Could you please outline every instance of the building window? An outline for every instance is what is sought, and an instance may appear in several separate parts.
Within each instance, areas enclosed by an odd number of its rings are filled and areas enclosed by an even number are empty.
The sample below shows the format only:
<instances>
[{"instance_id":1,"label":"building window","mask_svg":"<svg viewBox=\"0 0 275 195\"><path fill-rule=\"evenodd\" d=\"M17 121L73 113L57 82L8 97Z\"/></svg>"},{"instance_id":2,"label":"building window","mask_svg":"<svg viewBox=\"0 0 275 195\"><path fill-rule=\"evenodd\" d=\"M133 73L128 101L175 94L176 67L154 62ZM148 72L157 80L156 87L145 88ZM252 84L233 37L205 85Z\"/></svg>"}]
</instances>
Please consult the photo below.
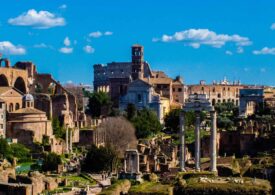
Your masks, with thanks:
<instances>
[{"instance_id":1,"label":"building window","mask_svg":"<svg viewBox=\"0 0 275 195\"><path fill-rule=\"evenodd\" d=\"M138 102L141 103L142 102L142 98L141 94L138 94Z\"/></svg>"},{"instance_id":2,"label":"building window","mask_svg":"<svg viewBox=\"0 0 275 195\"><path fill-rule=\"evenodd\" d=\"M2 115L1 113L1 119L5 118L4 117L3 113Z\"/></svg>"},{"instance_id":3,"label":"building window","mask_svg":"<svg viewBox=\"0 0 275 195\"><path fill-rule=\"evenodd\" d=\"M215 92L215 88L214 87L212 91Z\"/></svg>"},{"instance_id":4,"label":"building window","mask_svg":"<svg viewBox=\"0 0 275 195\"><path fill-rule=\"evenodd\" d=\"M174 91L172 92L175 92L175 88L171 89Z\"/></svg>"},{"instance_id":5,"label":"building window","mask_svg":"<svg viewBox=\"0 0 275 195\"><path fill-rule=\"evenodd\" d=\"M9 106L9 112L12 112L13 110L13 106L12 102Z\"/></svg>"},{"instance_id":6,"label":"building window","mask_svg":"<svg viewBox=\"0 0 275 195\"><path fill-rule=\"evenodd\" d=\"M3 129L3 124L0 124L0 129Z\"/></svg>"},{"instance_id":7,"label":"building window","mask_svg":"<svg viewBox=\"0 0 275 195\"><path fill-rule=\"evenodd\" d=\"M182 92L182 88L178 88L178 92Z\"/></svg>"},{"instance_id":8,"label":"building window","mask_svg":"<svg viewBox=\"0 0 275 195\"><path fill-rule=\"evenodd\" d=\"M215 106L216 102L216 100L214 99L212 99L212 106Z\"/></svg>"},{"instance_id":9,"label":"building window","mask_svg":"<svg viewBox=\"0 0 275 195\"><path fill-rule=\"evenodd\" d=\"M204 91L204 87L202 87L201 90Z\"/></svg>"},{"instance_id":10,"label":"building window","mask_svg":"<svg viewBox=\"0 0 275 195\"><path fill-rule=\"evenodd\" d=\"M217 96L219 97L217 98L221 98L221 94L219 92Z\"/></svg>"},{"instance_id":11,"label":"building window","mask_svg":"<svg viewBox=\"0 0 275 195\"><path fill-rule=\"evenodd\" d=\"M2 109L2 107L3 103L0 103L0 109Z\"/></svg>"},{"instance_id":12,"label":"building window","mask_svg":"<svg viewBox=\"0 0 275 195\"><path fill-rule=\"evenodd\" d=\"M15 108L15 110L18 110L20 107L19 103L16 103Z\"/></svg>"}]
</instances>

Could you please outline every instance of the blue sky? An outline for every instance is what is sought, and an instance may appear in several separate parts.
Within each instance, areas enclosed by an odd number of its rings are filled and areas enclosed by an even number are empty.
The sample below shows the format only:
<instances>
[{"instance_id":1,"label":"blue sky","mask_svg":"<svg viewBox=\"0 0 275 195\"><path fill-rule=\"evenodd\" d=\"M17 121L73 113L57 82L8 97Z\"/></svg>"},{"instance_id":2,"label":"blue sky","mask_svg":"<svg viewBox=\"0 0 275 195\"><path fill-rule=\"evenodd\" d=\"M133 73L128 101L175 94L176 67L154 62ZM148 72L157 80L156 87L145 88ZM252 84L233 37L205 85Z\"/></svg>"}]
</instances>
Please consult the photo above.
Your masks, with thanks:
<instances>
[{"instance_id":1,"label":"blue sky","mask_svg":"<svg viewBox=\"0 0 275 195\"><path fill-rule=\"evenodd\" d=\"M130 46L136 42L145 46L145 58L150 64L152 69L165 71L168 75L173 77L180 74L188 85L196 83L205 79L208 83L214 80L221 80L225 75L230 81L240 79L242 83L275 85L275 23L275 1L237 0L210 0L206 1L162 0L155 1L143 0L136 1L124 0L80 0L74 1L10 0L1 3L0 22L0 52L11 59L13 64L17 61L31 61L36 64L39 72L52 73L55 78L63 83L69 81L76 83L82 83L91 84L93 80L93 72L92 65L98 63L105 63L115 61L130 61Z\"/></svg>"}]
</instances>

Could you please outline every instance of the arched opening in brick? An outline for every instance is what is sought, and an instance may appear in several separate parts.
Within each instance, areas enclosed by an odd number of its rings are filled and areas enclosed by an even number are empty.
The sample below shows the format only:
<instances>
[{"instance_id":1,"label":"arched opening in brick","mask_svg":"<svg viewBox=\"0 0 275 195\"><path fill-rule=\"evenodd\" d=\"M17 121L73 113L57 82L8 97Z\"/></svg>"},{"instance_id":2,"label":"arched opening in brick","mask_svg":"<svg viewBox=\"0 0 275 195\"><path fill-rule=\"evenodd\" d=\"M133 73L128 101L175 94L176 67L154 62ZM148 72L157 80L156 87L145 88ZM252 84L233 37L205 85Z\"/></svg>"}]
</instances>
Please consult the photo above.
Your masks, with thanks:
<instances>
[{"instance_id":1,"label":"arched opening in brick","mask_svg":"<svg viewBox=\"0 0 275 195\"><path fill-rule=\"evenodd\" d=\"M1 88L3 86L9 86L9 84L6 76L2 74L0 76L0 84Z\"/></svg>"},{"instance_id":2,"label":"arched opening in brick","mask_svg":"<svg viewBox=\"0 0 275 195\"><path fill-rule=\"evenodd\" d=\"M20 91L25 94L26 92L26 87L25 82L22 77L18 77L15 82L14 85L14 87Z\"/></svg>"}]
</instances>

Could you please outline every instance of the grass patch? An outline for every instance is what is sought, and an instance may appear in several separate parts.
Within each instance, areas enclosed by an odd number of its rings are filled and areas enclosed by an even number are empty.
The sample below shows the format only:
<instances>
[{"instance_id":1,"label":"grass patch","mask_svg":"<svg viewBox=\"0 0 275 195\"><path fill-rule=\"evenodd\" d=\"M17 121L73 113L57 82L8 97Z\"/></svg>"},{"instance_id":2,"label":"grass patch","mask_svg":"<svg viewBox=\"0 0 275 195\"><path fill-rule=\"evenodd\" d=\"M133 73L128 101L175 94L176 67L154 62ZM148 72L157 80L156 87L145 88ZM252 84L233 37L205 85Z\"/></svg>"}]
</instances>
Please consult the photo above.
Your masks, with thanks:
<instances>
[{"instance_id":1,"label":"grass patch","mask_svg":"<svg viewBox=\"0 0 275 195\"><path fill-rule=\"evenodd\" d=\"M163 195L168 195L173 194L173 187L169 185L164 185L160 183L152 182L145 182L139 185L132 186L129 192L130 195L137 195L135 194L141 195L146 194Z\"/></svg>"}]
</instances>

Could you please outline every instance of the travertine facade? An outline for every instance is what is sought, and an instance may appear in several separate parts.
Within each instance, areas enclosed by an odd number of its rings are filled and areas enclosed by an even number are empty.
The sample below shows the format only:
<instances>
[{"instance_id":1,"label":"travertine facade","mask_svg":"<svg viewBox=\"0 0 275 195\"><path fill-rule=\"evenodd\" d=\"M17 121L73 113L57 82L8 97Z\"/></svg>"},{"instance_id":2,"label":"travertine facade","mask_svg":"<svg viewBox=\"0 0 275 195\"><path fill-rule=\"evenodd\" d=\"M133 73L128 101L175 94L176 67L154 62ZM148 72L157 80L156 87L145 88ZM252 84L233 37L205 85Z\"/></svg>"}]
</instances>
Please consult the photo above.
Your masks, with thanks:
<instances>
[{"instance_id":1,"label":"travertine facade","mask_svg":"<svg viewBox=\"0 0 275 195\"><path fill-rule=\"evenodd\" d=\"M224 80L218 83L217 82L213 82L213 84L207 84L206 85L204 81L199 82L201 83L197 85L188 85L187 94L184 99L187 100L189 94L206 94L213 106L217 103L220 103L231 102L238 106L239 105L239 101L240 89L242 89L246 87L245 85L241 85L240 82L236 82L230 83L225 78Z\"/></svg>"},{"instance_id":2,"label":"travertine facade","mask_svg":"<svg viewBox=\"0 0 275 195\"><path fill-rule=\"evenodd\" d=\"M0 137L5 137L6 135L6 105L4 100L0 99Z\"/></svg>"}]
</instances>

